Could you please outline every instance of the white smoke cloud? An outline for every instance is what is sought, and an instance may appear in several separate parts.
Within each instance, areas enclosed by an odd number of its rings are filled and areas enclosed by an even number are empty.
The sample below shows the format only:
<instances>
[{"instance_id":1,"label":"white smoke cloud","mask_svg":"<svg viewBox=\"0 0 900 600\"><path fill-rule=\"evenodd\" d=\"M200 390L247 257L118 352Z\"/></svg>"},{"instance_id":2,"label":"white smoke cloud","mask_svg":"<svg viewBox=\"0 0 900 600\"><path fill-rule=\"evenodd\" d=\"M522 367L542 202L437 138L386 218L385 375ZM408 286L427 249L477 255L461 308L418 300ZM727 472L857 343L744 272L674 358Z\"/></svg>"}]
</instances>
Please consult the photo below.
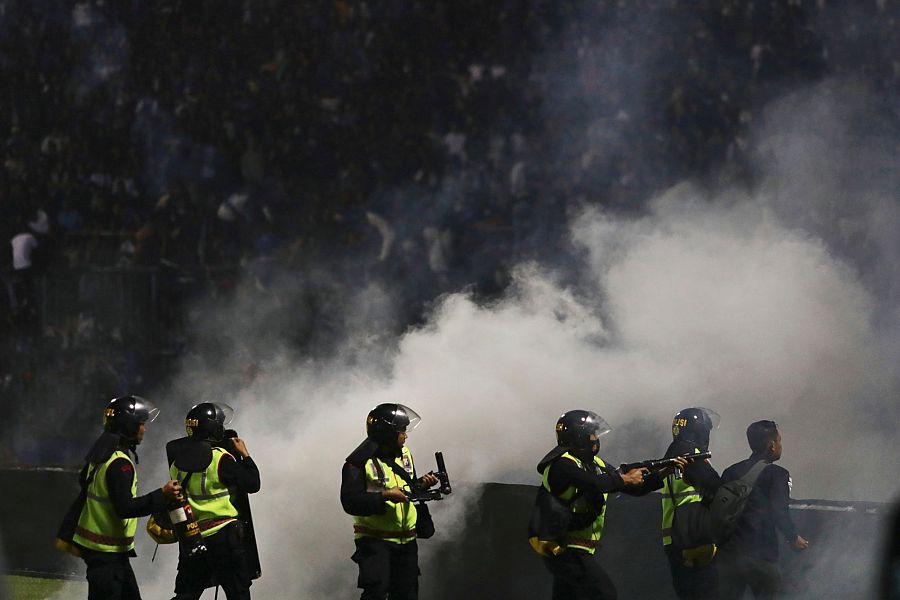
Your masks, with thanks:
<instances>
[{"instance_id":1,"label":"white smoke cloud","mask_svg":"<svg viewBox=\"0 0 900 600\"><path fill-rule=\"evenodd\" d=\"M539 263L518 266L509 293L491 305L480 305L464 292L443 297L424 326L389 340L372 323L391 322L390 292L372 286L362 292L346 320L352 331L335 359L300 361L277 340L256 338L257 321L270 320L250 298L201 319L239 347L217 347L215 361L186 359L162 419L147 435L140 470L142 492L166 479L160 450L163 440L180 435L180 419L192 403L210 394L237 407L236 426L262 471L262 491L252 497L264 574L252 587L255 598L356 598L351 519L341 511L338 496L342 460L364 436L364 416L378 402L401 402L414 408L424 419L409 441L421 471L432 467L431 451L443 450L454 481L536 483L535 463L554 444L553 425L560 412L577 407L596 410L614 427L601 452L614 461L637 460L666 448L671 414L687 406L708 406L723 415L722 427L712 437L713 464L720 469L748 455L743 431L752 420L775 419L784 433L784 465L794 474L794 497L884 500L896 491L900 460L896 436L900 255L896 138L874 126L878 103L866 89L835 82L782 99L764 112L755 140L764 181L757 192L709 191L684 183L652 199L642 217L622 218L587 209L572 224L572 243L586 258L577 286L569 287ZM635 97L654 76L649 66L615 70L621 61L611 41L597 46L596 61L624 79L605 90L608 113L592 114L591 132L599 139L592 165L633 149L620 116L645 114ZM134 565L145 597L168 597L174 587L176 550L165 546L151 566L152 544L142 536ZM439 539L420 544L426 560L442 537L453 536L469 498L459 492L434 507ZM260 375L250 384L242 374L244 349L269 347ZM572 84L550 86L568 95Z\"/></svg>"},{"instance_id":2,"label":"white smoke cloud","mask_svg":"<svg viewBox=\"0 0 900 600\"><path fill-rule=\"evenodd\" d=\"M596 410L621 431L638 418L656 426L660 451L666 445L667 427L674 411L693 404L711 407L723 415L722 428L713 435L714 464L722 468L748 454L743 431L749 422L767 417L780 423L786 444L783 463L795 476L795 497L880 499L892 492L896 482L871 479L874 472L857 466L874 448L861 433L866 422L855 413L856 400L888 392L872 318L874 301L849 265L834 256L820 238L785 224L758 199L741 194L712 195L685 184L660 195L641 219L621 220L588 210L573 225L573 238L588 256L581 293L560 286L552 274L533 264L518 268L509 294L492 305L480 306L464 293L444 297L425 326L408 332L371 368L359 360L356 337L349 341L356 365L337 359L328 363L269 364L258 382L236 395L237 428L245 437L263 473L263 489L253 500L265 573L253 591L267 597L354 597L355 569L352 563L351 518L341 512L338 496L342 460L364 436L364 414L379 402L401 402L414 408L424 419L409 441L421 470L432 466L431 451L442 449L455 480L536 483L534 464L553 444L553 425L560 412L578 407ZM628 453L648 442L612 435L604 452L616 462L650 457ZM454 495L434 510L439 529L461 518L467 498ZM156 579L147 592L170 590L174 576L172 556L147 579ZM194 385L218 374L189 374ZM879 447L896 466L897 450ZM437 541L422 542L423 555L432 550Z\"/></svg>"}]
</instances>

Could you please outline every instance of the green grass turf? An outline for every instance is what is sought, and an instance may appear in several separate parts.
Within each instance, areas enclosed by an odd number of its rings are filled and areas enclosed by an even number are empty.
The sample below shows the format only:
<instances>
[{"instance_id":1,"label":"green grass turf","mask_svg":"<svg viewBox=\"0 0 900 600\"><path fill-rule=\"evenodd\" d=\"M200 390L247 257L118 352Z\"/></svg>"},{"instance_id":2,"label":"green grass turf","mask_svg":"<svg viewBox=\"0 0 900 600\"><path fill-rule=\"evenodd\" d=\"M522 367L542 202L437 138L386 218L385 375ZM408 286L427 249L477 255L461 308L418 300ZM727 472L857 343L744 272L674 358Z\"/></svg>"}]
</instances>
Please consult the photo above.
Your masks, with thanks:
<instances>
[{"instance_id":1,"label":"green grass turf","mask_svg":"<svg viewBox=\"0 0 900 600\"><path fill-rule=\"evenodd\" d=\"M65 592L59 598L74 599L87 597L87 583L35 577L13 576L7 576L5 580L10 600L44 600L52 597L59 592Z\"/></svg>"}]
</instances>

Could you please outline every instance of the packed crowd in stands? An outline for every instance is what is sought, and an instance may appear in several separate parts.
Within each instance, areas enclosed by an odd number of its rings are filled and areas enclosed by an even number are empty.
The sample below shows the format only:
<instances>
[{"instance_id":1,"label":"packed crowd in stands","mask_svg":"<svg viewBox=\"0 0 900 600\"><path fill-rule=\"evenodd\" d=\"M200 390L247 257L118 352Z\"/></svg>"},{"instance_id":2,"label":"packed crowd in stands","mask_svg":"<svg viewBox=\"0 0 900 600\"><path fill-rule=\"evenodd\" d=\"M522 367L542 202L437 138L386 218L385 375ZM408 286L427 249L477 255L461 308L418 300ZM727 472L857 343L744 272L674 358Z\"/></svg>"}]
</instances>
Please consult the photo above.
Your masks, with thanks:
<instances>
[{"instance_id":1,"label":"packed crowd in stands","mask_svg":"<svg viewBox=\"0 0 900 600\"><path fill-rule=\"evenodd\" d=\"M860 78L900 106L899 4L885 0L780 0L476 1L332 0L215 2L211 0L60 0L49 3L0 0L0 233L10 246L2 264L0 393L8 405L64 388L90 400L144 387L161 354L183 348L184 314L192 299L226 295L242 285L269 294L279 276L302 276L325 263L341 282L382 281L397 288L409 323L419 318L426 303L440 293L467 285L488 296L502 289L509 265L563 244L562 232L573 207L591 203L613 211L639 211L646 196L682 179L721 173L752 186L747 135L765 102L796 87L834 75ZM121 298L152 298L125 304Z\"/></svg>"}]
</instances>

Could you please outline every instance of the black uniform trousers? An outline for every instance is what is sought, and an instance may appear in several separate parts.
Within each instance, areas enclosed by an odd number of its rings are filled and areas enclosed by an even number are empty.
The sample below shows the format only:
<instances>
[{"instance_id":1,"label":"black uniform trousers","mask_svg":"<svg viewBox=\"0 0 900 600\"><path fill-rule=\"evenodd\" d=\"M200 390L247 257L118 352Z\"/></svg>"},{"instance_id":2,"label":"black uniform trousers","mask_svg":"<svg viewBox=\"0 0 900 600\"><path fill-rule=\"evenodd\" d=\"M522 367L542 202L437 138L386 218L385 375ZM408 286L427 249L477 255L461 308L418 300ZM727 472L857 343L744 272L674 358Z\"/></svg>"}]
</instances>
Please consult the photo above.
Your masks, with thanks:
<instances>
[{"instance_id":1,"label":"black uniform trousers","mask_svg":"<svg viewBox=\"0 0 900 600\"><path fill-rule=\"evenodd\" d=\"M553 585L552 600L617 600L617 591L612 581L596 559L587 552L572 549L568 549L562 555L544 558L544 564L553 576Z\"/></svg>"},{"instance_id":2,"label":"black uniform trousers","mask_svg":"<svg viewBox=\"0 0 900 600\"><path fill-rule=\"evenodd\" d=\"M781 589L781 576L777 563L772 562L750 556L736 548L731 547L722 549L717 557L719 567L720 589L720 597L729 600L738 600L743 597L745 591L749 586L755 600L773 600L778 597L778 593Z\"/></svg>"},{"instance_id":3,"label":"black uniform trousers","mask_svg":"<svg viewBox=\"0 0 900 600\"><path fill-rule=\"evenodd\" d=\"M359 567L358 587L363 590L360 600L418 600L418 572L417 541L401 544L370 537L363 537L355 540L356 550L351 558Z\"/></svg>"},{"instance_id":4,"label":"black uniform trousers","mask_svg":"<svg viewBox=\"0 0 900 600\"><path fill-rule=\"evenodd\" d=\"M86 576L88 583L88 600L141 600L139 589L127 553L112 553L83 550L82 557L87 566Z\"/></svg>"},{"instance_id":5,"label":"black uniform trousers","mask_svg":"<svg viewBox=\"0 0 900 600\"><path fill-rule=\"evenodd\" d=\"M173 600L198 600L205 589L217 584L222 587L228 600L250 600L250 582L242 536L243 532L241 523L233 522L214 534L203 539L207 552L198 556L189 557L182 553L179 555L178 570L175 585L175 596Z\"/></svg>"},{"instance_id":6,"label":"black uniform trousers","mask_svg":"<svg viewBox=\"0 0 900 600\"><path fill-rule=\"evenodd\" d=\"M680 551L676 549L671 544L664 546L673 580L673 586L677 597L681 600L719 600L719 581L718 570L716 562L700 567L688 567L684 565Z\"/></svg>"}]
</instances>

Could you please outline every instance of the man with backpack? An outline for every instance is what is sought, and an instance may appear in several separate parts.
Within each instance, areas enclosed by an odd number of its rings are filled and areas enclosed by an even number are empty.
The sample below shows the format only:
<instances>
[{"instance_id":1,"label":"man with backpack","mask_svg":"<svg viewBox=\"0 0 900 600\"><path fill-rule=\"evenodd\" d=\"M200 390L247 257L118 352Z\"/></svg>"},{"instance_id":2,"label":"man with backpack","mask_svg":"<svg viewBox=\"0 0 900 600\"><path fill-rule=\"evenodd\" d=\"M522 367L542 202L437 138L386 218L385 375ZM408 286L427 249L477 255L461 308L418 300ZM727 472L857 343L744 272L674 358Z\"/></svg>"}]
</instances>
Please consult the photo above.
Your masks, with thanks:
<instances>
[{"instance_id":1,"label":"man with backpack","mask_svg":"<svg viewBox=\"0 0 900 600\"><path fill-rule=\"evenodd\" d=\"M808 541L798 534L789 514L790 475L787 470L772 463L780 459L782 452L782 438L774 422L765 420L752 423L747 430L747 439L752 452L750 457L729 467L722 474L723 486L744 478L752 488L730 534L722 543L718 559L720 584L720 597L730 600L739 600L748 586L757 600L773 600L781 589L781 577L777 564L779 553L779 535L795 550L802 551L808 547ZM747 474L756 470L755 481ZM754 469L759 462L764 467Z\"/></svg>"},{"instance_id":2,"label":"man with backpack","mask_svg":"<svg viewBox=\"0 0 900 600\"><path fill-rule=\"evenodd\" d=\"M706 459L689 462L679 478L675 473L664 478L662 493L662 536L676 595L681 600L718 600L718 576L715 562L716 546L708 522L708 507L721 483L719 475ZM696 407L681 410L673 417L672 428L673 440L665 454L667 458L708 451L710 432L719 426L720 417L716 412L706 408Z\"/></svg>"}]
</instances>

